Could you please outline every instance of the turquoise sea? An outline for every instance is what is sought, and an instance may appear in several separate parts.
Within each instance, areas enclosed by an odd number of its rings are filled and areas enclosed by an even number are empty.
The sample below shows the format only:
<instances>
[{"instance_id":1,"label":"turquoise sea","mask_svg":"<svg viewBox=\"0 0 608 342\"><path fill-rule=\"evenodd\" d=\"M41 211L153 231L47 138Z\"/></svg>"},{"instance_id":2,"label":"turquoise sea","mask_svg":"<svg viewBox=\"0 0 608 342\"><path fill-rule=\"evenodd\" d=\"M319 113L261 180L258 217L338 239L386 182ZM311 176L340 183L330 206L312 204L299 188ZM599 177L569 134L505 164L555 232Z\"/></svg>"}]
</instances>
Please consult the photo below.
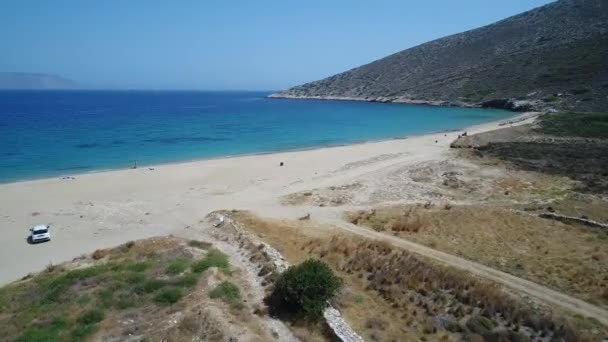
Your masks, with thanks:
<instances>
[{"instance_id":1,"label":"turquoise sea","mask_svg":"<svg viewBox=\"0 0 608 342\"><path fill-rule=\"evenodd\" d=\"M140 166L170 162L346 144L365 141L396 138L410 135L463 128L475 124L507 117L513 113L498 110L373 103L306 100L281 100L264 98L270 92L105 91L0 91L0 182L74 174L107 169L128 168L136 161Z\"/></svg>"}]
</instances>

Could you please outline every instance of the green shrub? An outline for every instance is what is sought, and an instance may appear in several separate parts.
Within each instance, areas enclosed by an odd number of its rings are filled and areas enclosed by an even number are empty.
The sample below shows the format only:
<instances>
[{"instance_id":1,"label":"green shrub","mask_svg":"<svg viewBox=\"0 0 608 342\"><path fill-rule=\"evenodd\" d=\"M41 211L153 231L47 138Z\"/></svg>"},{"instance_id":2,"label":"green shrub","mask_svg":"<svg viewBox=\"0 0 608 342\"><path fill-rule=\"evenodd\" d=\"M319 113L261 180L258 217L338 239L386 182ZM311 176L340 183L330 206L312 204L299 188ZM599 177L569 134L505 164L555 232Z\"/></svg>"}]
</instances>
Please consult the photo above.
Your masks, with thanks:
<instances>
[{"instance_id":1,"label":"green shrub","mask_svg":"<svg viewBox=\"0 0 608 342\"><path fill-rule=\"evenodd\" d=\"M45 293L43 297L43 301L54 302L60 302L62 296L68 289L79 281L101 275L109 270L108 266L104 265L95 266L74 270L60 274L51 278L43 278L40 282L41 289Z\"/></svg>"},{"instance_id":2,"label":"green shrub","mask_svg":"<svg viewBox=\"0 0 608 342\"><path fill-rule=\"evenodd\" d=\"M371 228L375 230L376 231L383 231L387 228L385 228L385 224L382 222L377 221L373 221L372 223L371 221Z\"/></svg>"},{"instance_id":3,"label":"green shrub","mask_svg":"<svg viewBox=\"0 0 608 342\"><path fill-rule=\"evenodd\" d=\"M166 289L165 289L154 297L154 301L159 304L164 305L171 305L177 302L182 298L183 294L180 288L168 288Z\"/></svg>"},{"instance_id":4,"label":"green shrub","mask_svg":"<svg viewBox=\"0 0 608 342\"><path fill-rule=\"evenodd\" d=\"M97 328L95 324L85 324L81 325L78 325L73 328L71 335L71 341L84 341L86 337L92 334Z\"/></svg>"},{"instance_id":5,"label":"green shrub","mask_svg":"<svg viewBox=\"0 0 608 342\"><path fill-rule=\"evenodd\" d=\"M364 299L362 295L361 295L358 294L353 296L353 302L358 304L362 304L364 301Z\"/></svg>"},{"instance_id":6,"label":"green shrub","mask_svg":"<svg viewBox=\"0 0 608 342\"><path fill-rule=\"evenodd\" d=\"M138 262L134 263L131 263L126 266L126 269L132 272L143 272L151 265L147 262Z\"/></svg>"},{"instance_id":7,"label":"green shrub","mask_svg":"<svg viewBox=\"0 0 608 342\"><path fill-rule=\"evenodd\" d=\"M179 258L177 259L176 259L170 263L167 269L167 274L176 275L181 273L186 270L189 264L189 262L187 259Z\"/></svg>"},{"instance_id":8,"label":"green shrub","mask_svg":"<svg viewBox=\"0 0 608 342\"><path fill-rule=\"evenodd\" d=\"M113 290L111 289L101 289L97 294L102 305L103 306L107 308L111 306L112 306L113 298Z\"/></svg>"},{"instance_id":9,"label":"green shrub","mask_svg":"<svg viewBox=\"0 0 608 342\"><path fill-rule=\"evenodd\" d=\"M173 285L180 287L192 287L196 285L199 277L198 274L192 273L190 273L183 276L182 276L173 282Z\"/></svg>"},{"instance_id":10,"label":"green shrub","mask_svg":"<svg viewBox=\"0 0 608 342\"><path fill-rule=\"evenodd\" d=\"M60 335L61 331L52 327L27 327L21 334L17 340L19 342L39 342L54 341L58 340Z\"/></svg>"},{"instance_id":11,"label":"green shrub","mask_svg":"<svg viewBox=\"0 0 608 342\"><path fill-rule=\"evenodd\" d=\"M103 320L105 316L104 312L98 309L94 309L86 312L78 318L78 322L82 324L91 324L99 322Z\"/></svg>"},{"instance_id":12,"label":"green shrub","mask_svg":"<svg viewBox=\"0 0 608 342\"><path fill-rule=\"evenodd\" d=\"M21 335L17 339L17 341L22 342L53 341L60 340L66 332L68 326L68 322L63 318L55 318L50 325L42 326L31 326L22 331Z\"/></svg>"},{"instance_id":13,"label":"green shrub","mask_svg":"<svg viewBox=\"0 0 608 342\"><path fill-rule=\"evenodd\" d=\"M201 249L207 249L211 247L212 245L211 243L195 240L190 240L188 244L189 246Z\"/></svg>"},{"instance_id":14,"label":"green shrub","mask_svg":"<svg viewBox=\"0 0 608 342\"><path fill-rule=\"evenodd\" d=\"M209 293L209 297L213 299L220 298L225 302L229 304L235 304L239 303L241 299L240 292L239 288L235 284L225 281L218 285Z\"/></svg>"},{"instance_id":15,"label":"green shrub","mask_svg":"<svg viewBox=\"0 0 608 342\"><path fill-rule=\"evenodd\" d=\"M79 305L83 305L83 306L90 302L91 298L89 294L85 293L77 298L76 301Z\"/></svg>"},{"instance_id":16,"label":"green shrub","mask_svg":"<svg viewBox=\"0 0 608 342\"><path fill-rule=\"evenodd\" d=\"M547 103L551 103L559 101L560 98L556 96L550 96L543 99L543 101Z\"/></svg>"},{"instance_id":17,"label":"green shrub","mask_svg":"<svg viewBox=\"0 0 608 342\"><path fill-rule=\"evenodd\" d=\"M329 300L333 298L342 285L342 282L323 261L309 259L299 265L291 267L279 276L270 295L267 299L271 314L285 316L297 319L302 318L312 320L316 320L322 317L322 312L326 307Z\"/></svg>"},{"instance_id":18,"label":"green shrub","mask_svg":"<svg viewBox=\"0 0 608 342\"><path fill-rule=\"evenodd\" d=\"M121 246L122 252L124 253L129 251L129 249L133 248L134 245L135 247L135 241L126 241L128 242Z\"/></svg>"},{"instance_id":19,"label":"green shrub","mask_svg":"<svg viewBox=\"0 0 608 342\"><path fill-rule=\"evenodd\" d=\"M217 267L225 272L229 272L229 264L228 257L223 253L215 249L211 249L208 253L203 260L199 261L192 265L192 271L196 273L201 273L212 267Z\"/></svg>"},{"instance_id":20,"label":"green shrub","mask_svg":"<svg viewBox=\"0 0 608 342\"><path fill-rule=\"evenodd\" d=\"M137 273L134 272L130 273L119 274L116 279L118 280L128 284L139 284L143 283L146 279L145 275L141 273Z\"/></svg>"},{"instance_id":21,"label":"green shrub","mask_svg":"<svg viewBox=\"0 0 608 342\"><path fill-rule=\"evenodd\" d=\"M163 280L152 279L147 281L140 285L135 288L135 292L139 294L151 293L156 291L165 286L166 284Z\"/></svg>"},{"instance_id":22,"label":"green shrub","mask_svg":"<svg viewBox=\"0 0 608 342\"><path fill-rule=\"evenodd\" d=\"M584 94L590 92L590 89L586 88L581 88L579 89L573 89L572 92L573 94L578 95Z\"/></svg>"},{"instance_id":23,"label":"green shrub","mask_svg":"<svg viewBox=\"0 0 608 342\"><path fill-rule=\"evenodd\" d=\"M121 310L136 306L137 303L136 296L131 293L125 292L123 292L118 294L116 299L115 306L117 308Z\"/></svg>"},{"instance_id":24,"label":"green shrub","mask_svg":"<svg viewBox=\"0 0 608 342\"><path fill-rule=\"evenodd\" d=\"M489 319L480 315L478 315L471 318L466 322L466 326L471 332L475 333L482 334L486 333L490 331L494 328L494 323Z\"/></svg>"}]
</instances>

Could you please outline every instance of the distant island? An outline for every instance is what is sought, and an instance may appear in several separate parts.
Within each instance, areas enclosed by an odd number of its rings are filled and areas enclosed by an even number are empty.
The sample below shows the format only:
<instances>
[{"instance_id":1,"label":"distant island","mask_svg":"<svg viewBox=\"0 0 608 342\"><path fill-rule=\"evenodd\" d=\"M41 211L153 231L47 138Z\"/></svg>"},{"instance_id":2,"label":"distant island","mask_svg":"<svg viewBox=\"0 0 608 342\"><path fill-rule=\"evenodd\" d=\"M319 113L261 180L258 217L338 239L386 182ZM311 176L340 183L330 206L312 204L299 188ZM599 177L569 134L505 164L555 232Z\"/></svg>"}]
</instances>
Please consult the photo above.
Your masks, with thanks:
<instances>
[{"instance_id":1,"label":"distant island","mask_svg":"<svg viewBox=\"0 0 608 342\"><path fill-rule=\"evenodd\" d=\"M39 73L15 72L0 72L0 89L8 90L9 89L19 90L52 89L77 89L81 87L75 81L55 75Z\"/></svg>"},{"instance_id":2,"label":"distant island","mask_svg":"<svg viewBox=\"0 0 608 342\"><path fill-rule=\"evenodd\" d=\"M360 67L317 81L295 87L269 96L275 98L299 98L414 103L439 105L480 106L519 110L546 110L551 108L579 111L599 111L608 109L608 4L603 0L560 0L484 27L442 38L402 51Z\"/></svg>"}]
</instances>

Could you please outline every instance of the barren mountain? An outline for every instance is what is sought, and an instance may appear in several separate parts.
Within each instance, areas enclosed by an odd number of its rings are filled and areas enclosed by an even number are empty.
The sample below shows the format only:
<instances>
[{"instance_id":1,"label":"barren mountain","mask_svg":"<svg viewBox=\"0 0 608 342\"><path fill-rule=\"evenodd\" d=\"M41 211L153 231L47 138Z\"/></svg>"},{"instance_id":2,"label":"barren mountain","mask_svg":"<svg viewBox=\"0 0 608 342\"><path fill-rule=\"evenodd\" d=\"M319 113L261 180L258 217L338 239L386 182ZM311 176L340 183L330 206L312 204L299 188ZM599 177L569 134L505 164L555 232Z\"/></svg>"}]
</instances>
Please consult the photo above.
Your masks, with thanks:
<instances>
[{"instance_id":1,"label":"barren mountain","mask_svg":"<svg viewBox=\"0 0 608 342\"><path fill-rule=\"evenodd\" d=\"M373 62L327 78L295 87L270 96L280 98L310 98L394 102L426 103L443 105L486 106L513 109L546 108L550 107L583 111L608 110L608 3L604 0L560 0L480 28L435 40L394 54Z\"/></svg>"}]
</instances>

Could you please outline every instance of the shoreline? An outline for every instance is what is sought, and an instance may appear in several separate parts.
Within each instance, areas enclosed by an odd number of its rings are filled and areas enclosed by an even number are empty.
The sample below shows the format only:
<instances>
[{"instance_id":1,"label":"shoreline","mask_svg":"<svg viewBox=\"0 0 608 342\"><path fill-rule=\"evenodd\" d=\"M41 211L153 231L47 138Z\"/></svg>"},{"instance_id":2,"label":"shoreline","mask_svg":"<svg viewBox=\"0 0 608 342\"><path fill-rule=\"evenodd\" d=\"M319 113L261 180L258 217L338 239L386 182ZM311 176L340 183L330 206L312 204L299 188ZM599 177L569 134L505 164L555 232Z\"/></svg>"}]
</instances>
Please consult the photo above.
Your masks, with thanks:
<instances>
[{"instance_id":1,"label":"shoreline","mask_svg":"<svg viewBox=\"0 0 608 342\"><path fill-rule=\"evenodd\" d=\"M202 220L208 213L219 210L247 210L263 216L281 219L300 217L311 211L320 216L319 207L282 206L281 197L304 191L356 183L360 178L387 171L395 167L404 168L415 167L420 163L449 161L453 157L449 145L461 133L455 132L428 133L407 138L321 148L186 162L81 174L73 179L61 179L57 177L0 184L0 230L4 233L0 244L0 285L16 280L28 273L43 270L46 265L60 263L101 248L116 246L130 240L137 240L156 236L196 234ZM29 228L38 224L51 225L51 241L43 244L31 245L26 242ZM520 116L513 117L467 127L466 131L471 134L498 129L500 123ZM528 118L513 125L532 123L533 114L525 114ZM15 256L19 256L19 262L14 262Z\"/></svg>"},{"instance_id":2,"label":"shoreline","mask_svg":"<svg viewBox=\"0 0 608 342\"><path fill-rule=\"evenodd\" d=\"M336 148L386 142L388 141L403 140L430 135L444 133L450 133L470 130L478 126L496 123L500 126L511 123L523 117L522 121L528 119L524 116L537 112L531 112L517 113L513 112L513 116L506 117L500 120L492 120L465 127L400 136L385 138L366 140L359 140L351 142L325 145L319 145L307 147L288 149L283 149L250 153L228 155L205 158L205 157L189 159L168 161L166 162L141 163L137 161L138 165L137 169L130 167L109 167L81 172L69 173L63 173L52 176L43 175L39 177L26 178L4 181L0 179L0 186L4 185L20 183L33 182L55 179L64 180L63 177L79 177L94 174L150 168L165 167L163 166L197 163L209 161L221 160L238 158L279 154Z\"/></svg>"},{"instance_id":3,"label":"shoreline","mask_svg":"<svg viewBox=\"0 0 608 342\"><path fill-rule=\"evenodd\" d=\"M375 97L360 97L342 96L320 95L309 96L307 95L298 95L279 93L274 93L265 97L271 99L289 99L308 100L331 101L357 102L376 103L417 105L435 107L477 108L504 110L516 113L537 112L555 108L548 106L542 106L539 101L513 98L499 98L491 99L479 102L469 102L458 100L426 100L410 98L398 96L387 97L383 96Z\"/></svg>"},{"instance_id":4,"label":"shoreline","mask_svg":"<svg viewBox=\"0 0 608 342\"><path fill-rule=\"evenodd\" d=\"M480 104L473 103L473 104L460 101L436 100L420 100L408 98L396 97L382 97L368 98L344 96L307 96L293 95L277 93L273 93L265 97L267 98L274 99L283 99L312 100L333 101L356 102L381 103L418 105L440 107L450 107L473 108L483 108Z\"/></svg>"}]
</instances>

